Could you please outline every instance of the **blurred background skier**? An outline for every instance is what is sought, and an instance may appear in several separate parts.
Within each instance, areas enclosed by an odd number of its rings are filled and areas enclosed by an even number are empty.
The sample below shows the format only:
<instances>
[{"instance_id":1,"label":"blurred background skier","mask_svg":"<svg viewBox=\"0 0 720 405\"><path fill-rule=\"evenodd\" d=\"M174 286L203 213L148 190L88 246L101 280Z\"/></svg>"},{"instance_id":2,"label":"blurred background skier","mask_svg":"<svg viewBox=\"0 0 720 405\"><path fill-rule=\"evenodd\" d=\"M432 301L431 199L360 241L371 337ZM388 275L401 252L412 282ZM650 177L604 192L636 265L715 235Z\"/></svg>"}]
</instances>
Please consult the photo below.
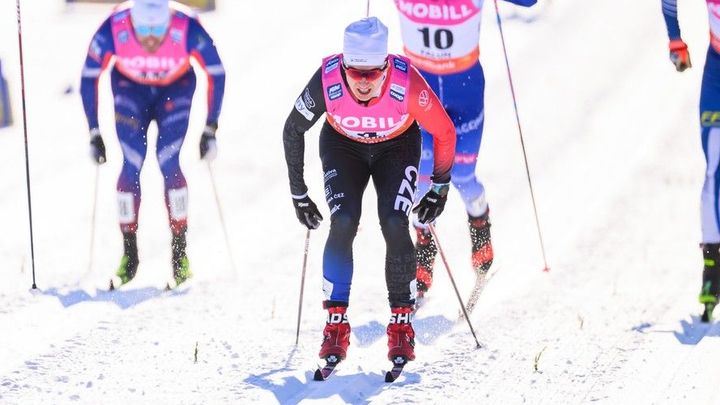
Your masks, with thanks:
<instances>
[{"instance_id":1,"label":"blurred background skier","mask_svg":"<svg viewBox=\"0 0 720 405\"><path fill-rule=\"evenodd\" d=\"M701 247L704 260L701 291L699 295L699 301L705 308L702 318L703 322L708 322L717 303L720 292L720 114L720 0L707 0L710 26L710 42L703 74L700 99L700 119L701 139L706 165L705 178L701 196L701 217L702 239ZM682 39L677 14L677 0L661 0L663 13L668 33L670 59L679 73L692 67L688 47Z\"/></svg>"},{"instance_id":2,"label":"blurred background skier","mask_svg":"<svg viewBox=\"0 0 720 405\"><path fill-rule=\"evenodd\" d=\"M156 155L164 178L165 196L172 236L172 283L178 285L191 276L186 250L188 199L187 184L179 164L179 154L187 131L190 111L197 78L190 63L190 57L194 58L208 76L208 114L205 128L200 141L200 157L209 161L215 158L217 151L215 136L224 90L225 72L212 39L189 8L167 0L137 0L120 4L103 23L92 39L82 73L81 94L90 132L90 150L93 160L99 165L106 161L105 147L98 123L98 81L102 71L115 61L111 72L111 81L114 100L116 131L124 157L122 169L117 184L117 197L120 227L123 235L124 254L110 289L127 282L135 276L139 262L136 236L141 198L140 174L147 151L147 133L150 122L155 120L158 128Z\"/></svg>"},{"instance_id":3,"label":"blurred background skier","mask_svg":"<svg viewBox=\"0 0 720 405\"><path fill-rule=\"evenodd\" d=\"M484 91L485 81L482 67L479 61L479 39L483 0L394 0L399 13L404 51L435 92L455 125L457 136L455 160L452 175L452 183L459 192L466 207L471 244L471 263L479 278L488 271L493 261L488 204L486 200L484 187L476 174L476 165L482 137L484 121ZM418 296L422 297L432 285L434 263L437 252L437 247L426 225L415 219L417 266ZM429 189L434 151L431 135L422 126L422 148L417 195L422 195ZM526 7L535 4L537 0L505 0Z\"/></svg>"},{"instance_id":4,"label":"blurred background skier","mask_svg":"<svg viewBox=\"0 0 720 405\"><path fill-rule=\"evenodd\" d=\"M414 335L411 320L416 295L415 254L409 230L409 216L412 208L422 223L433 221L443 210L449 185L455 147L455 129L437 97L407 58L387 53L387 29L375 16L352 23L345 28L343 53L326 57L298 98L285 124L283 139L293 202L299 221L310 229L316 229L323 218L308 192L304 179L304 134L327 112L320 135L319 146L324 174L325 199L330 210L331 222L323 258L323 287L328 315L319 356L332 364L346 357L351 329L346 316L353 274L353 243L359 224L363 194L371 177L377 194L378 215L386 246L385 277L392 317L387 328L389 359L401 358L407 361L415 359ZM431 165L432 181L414 209L413 202L421 144L418 122L430 132L437 152Z\"/></svg>"}]
</instances>

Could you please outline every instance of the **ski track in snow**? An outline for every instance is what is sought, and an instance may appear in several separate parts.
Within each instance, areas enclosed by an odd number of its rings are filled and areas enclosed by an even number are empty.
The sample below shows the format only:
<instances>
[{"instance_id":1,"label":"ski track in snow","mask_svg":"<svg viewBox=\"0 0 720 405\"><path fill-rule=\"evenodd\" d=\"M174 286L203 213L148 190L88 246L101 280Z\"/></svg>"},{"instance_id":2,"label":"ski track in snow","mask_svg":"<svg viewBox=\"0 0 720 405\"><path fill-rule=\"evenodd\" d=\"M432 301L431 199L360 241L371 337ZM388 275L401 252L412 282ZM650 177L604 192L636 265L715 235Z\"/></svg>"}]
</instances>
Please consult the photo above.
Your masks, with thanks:
<instances>
[{"instance_id":1,"label":"ski track in snow","mask_svg":"<svg viewBox=\"0 0 720 405\"><path fill-rule=\"evenodd\" d=\"M161 290L169 274L169 236L156 161L150 152L142 175L143 201L139 239L141 264L135 281L112 293L104 290L120 256L121 245L114 212L114 186L121 158L113 129L111 100L106 76L101 82L100 119L110 162L101 168L93 267L88 268L94 168L86 157L86 129L76 85L88 41L110 8L106 5L66 5L60 0L23 1L23 17L38 292L28 292L31 282L16 40L0 43L4 72L10 83L16 126L0 131L0 159L4 174L0 180L0 268L0 403L342 403L365 404L490 403L504 404L613 403L663 404L720 402L716 378L720 365L720 322L702 325L696 297L702 263L699 250L699 198L703 164L696 122L699 86L707 34L704 4L682 4L680 15L684 38L690 45L695 68L679 76L667 60L665 32L659 2L626 2L621 13L613 2L551 1L537 14L519 13L503 3L506 37L550 271L544 274L492 3L486 2L481 48L486 77L486 126L478 170L489 194L497 270L470 317L483 347L478 350L465 322L457 321L458 303L439 259L433 289L415 319L418 357L394 384L384 384L384 372L392 366L386 358L385 327L388 315L383 277L384 248L375 214L374 191L369 187L355 247L355 275L349 317L353 330L348 358L326 382L312 381L324 318L320 288L322 251L328 224L312 233L299 345L294 344L304 230L296 222L290 205L280 136L286 113L323 56L340 48L342 27L365 14L365 1L219 2L219 11L201 17L217 42L229 76L219 134L220 157L213 165L237 270L232 271L206 166L195 155L205 115L201 83L182 157L190 192L189 254L196 277L187 286L171 293ZM436 228L464 298L473 284L463 209L454 191ZM322 197L321 169L317 155L318 125L307 134L306 175L312 198ZM397 16L391 1L372 2L372 11L390 27L391 49L400 50ZM0 36L16 37L14 1L0 5Z\"/></svg>"}]
</instances>

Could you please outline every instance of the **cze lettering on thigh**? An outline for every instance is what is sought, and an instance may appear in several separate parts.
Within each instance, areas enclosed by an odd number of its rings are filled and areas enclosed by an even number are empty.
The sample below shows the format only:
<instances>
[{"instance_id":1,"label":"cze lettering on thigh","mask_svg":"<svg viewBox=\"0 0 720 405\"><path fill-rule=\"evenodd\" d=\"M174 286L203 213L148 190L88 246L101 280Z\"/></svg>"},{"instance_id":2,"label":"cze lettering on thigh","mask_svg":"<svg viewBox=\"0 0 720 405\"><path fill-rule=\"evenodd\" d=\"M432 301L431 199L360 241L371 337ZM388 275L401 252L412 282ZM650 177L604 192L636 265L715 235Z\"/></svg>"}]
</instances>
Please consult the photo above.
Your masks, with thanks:
<instances>
[{"instance_id":1,"label":"cze lettering on thigh","mask_svg":"<svg viewBox=\"0 0 720 405\"><path fill-rule=\"evenodd\" d=\"M418 172L416 167L412 166L408 166L405 170L405 177L402 181L394 204L394 209L405 212L405 214L409 216L412 208L413 200Z\"/></svg>"}]
</instances>

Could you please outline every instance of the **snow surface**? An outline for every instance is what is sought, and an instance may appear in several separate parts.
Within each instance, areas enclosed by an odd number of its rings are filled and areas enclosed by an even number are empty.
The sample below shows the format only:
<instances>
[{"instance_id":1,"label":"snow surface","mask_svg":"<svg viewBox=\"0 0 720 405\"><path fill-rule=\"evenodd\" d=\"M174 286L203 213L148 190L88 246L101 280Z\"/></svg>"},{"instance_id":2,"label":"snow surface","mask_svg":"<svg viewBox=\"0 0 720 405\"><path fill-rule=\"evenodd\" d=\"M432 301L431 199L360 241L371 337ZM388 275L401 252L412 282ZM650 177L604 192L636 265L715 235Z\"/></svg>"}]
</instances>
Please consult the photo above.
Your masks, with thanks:
<instances>
[{"instance_id":1,"label":"snow surface","mask_svg":"<svg viewBox=\"0 0 720 405\"><path fill-rule=\"evenodd\" d=\"M365 15L365 0L306 0L257 1L219 0L219 10L201 17L218 44L228 72L225 104L218 134L221 150L213 167L237 271L233 269L223 236L207 166L198 159L197 145L204 121L204 89L200 88L182 158L191 191L189 253L195 278L187 289L165 294L161 289L170 275L170 245L159 170L152 153L142 174L143 200L139 238L141 263L136 281L113 294L103 291L121 256L121 237L116 224L114 187L121 159L112 121L112 101L106 76L101 83L101 126L108 148L109 163L100 168L94 253L89 254L96 169L87 156L87 130L77 89L81 67L91 35L110 9L107 5L65 5L61 0L23 0L24 48L37 284L40 292L29 293L32 284L14 0L0 2L0 57L11 88L16 125L0 132L0 403L371 403L375 404L480 403L504 404L627 403L720 403L720 325L700 325L697 300L702 265L699 248L699 196L704 167L697 123L699 85L707 42L707 18L703 2L682 2L680 13L685 41L689 42L695 68L678 75L667 59L667 42L659 1L553 1L535 14L517 14L505 6L505 29L550 271L544 272L492 3L487 0L482 39L482 57L487 77L485 136L478 170L486 185L491 206L497 271L471 318L484 347L476 351L466 323L456 323L458 305L445 272L440 265L430 299L415 319L418 357L395 384L383 383L383 371L388 369L384 331L388 316L383 274L384 248L376 217L373 188L367 190L363 220L355 244L356 271L349 315L353 330L349 357L330 382L311 382L324 321L321 305L321 257L328 224L312 233L299 346L294 346L304 235L291 207L281 140L282 125L298 94L324 55L340 50L344 25ZM473 282L462 204L454 191L437 229L463 296ZM322 200L321 170L317 153L318 125L308 134L306 175L314 200ZM390 0L372 2L372 11L390 26L392 50L400 51L397 15Z\"/></svg>"}]
</instances>

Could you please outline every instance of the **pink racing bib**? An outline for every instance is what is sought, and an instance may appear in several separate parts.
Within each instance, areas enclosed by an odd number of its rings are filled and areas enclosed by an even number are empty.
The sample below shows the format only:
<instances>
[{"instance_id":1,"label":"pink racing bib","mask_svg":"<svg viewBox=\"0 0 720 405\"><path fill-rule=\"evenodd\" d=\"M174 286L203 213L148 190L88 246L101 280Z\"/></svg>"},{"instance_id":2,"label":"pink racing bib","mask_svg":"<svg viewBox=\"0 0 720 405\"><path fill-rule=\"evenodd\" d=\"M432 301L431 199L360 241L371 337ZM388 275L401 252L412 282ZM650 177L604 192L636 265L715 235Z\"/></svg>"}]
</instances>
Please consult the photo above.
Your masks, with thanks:
<instances>
[{"instance_id":1,"label":"pink racing bib","mask_svg":"<svg viewBox=\"0 0 720 405\"><path fill-rule=\"evenodd\" d=\"M408 59L400 56L388 55L388 67L382 92L377 101L368 106L361 105L352 96L341 75L342 54L337 54L323 59L322 70L322 81L327 112L327 120L338 132L356 141L364 143L376 143L388 140L403 133L413 122L408 112L409 81L409 70L411 66Z\"/></svg>"},{"instance_id":2,"label":"pink racing bib","mask_svg":"<svg viewBox=\"0 0 720 405\"><path fill-rule=\"evenodd\" d=\"M169 26L160 46L154 53L147 52L136 38L131 22L129 9L118 11L112 18L111 23L115 48L116 66L119 71L129 78L139 83L151 85L168 85L187 72L190 67L189 56L187 50L187 34L189 21L187 17L174 13L171 17Z\"/></svg>"}]
</instances>

